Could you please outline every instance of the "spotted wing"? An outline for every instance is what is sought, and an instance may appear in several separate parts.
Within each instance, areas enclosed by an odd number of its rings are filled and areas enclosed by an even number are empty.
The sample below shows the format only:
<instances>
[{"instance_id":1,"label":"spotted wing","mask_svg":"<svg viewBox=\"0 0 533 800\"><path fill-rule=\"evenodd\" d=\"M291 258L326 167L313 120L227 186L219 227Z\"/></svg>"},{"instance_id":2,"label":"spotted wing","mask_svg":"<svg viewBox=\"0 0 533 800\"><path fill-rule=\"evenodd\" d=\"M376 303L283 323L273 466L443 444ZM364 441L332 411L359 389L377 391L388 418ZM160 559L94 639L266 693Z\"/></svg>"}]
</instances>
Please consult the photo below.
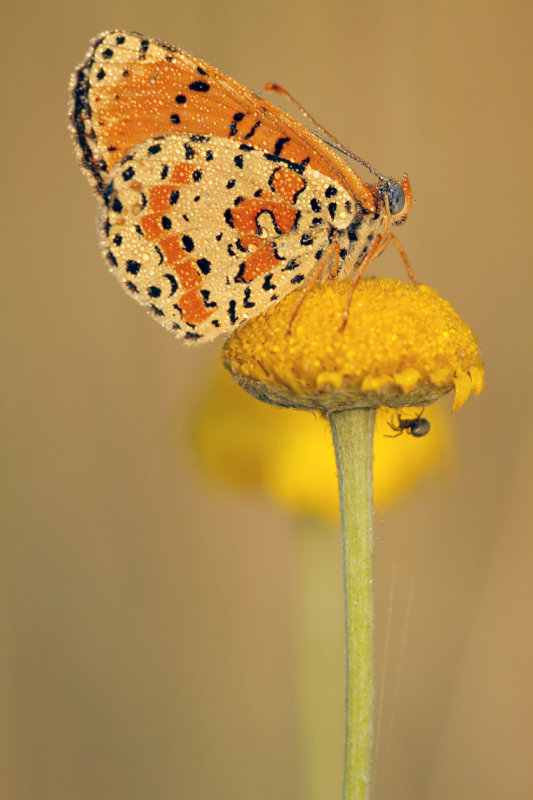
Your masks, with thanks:
<instances>
[{"instance_id":1,"label":"spotted wing","mask_svg":"<svg viewBox=\"0 0 533 800\"><path fill-rule=\"evenodd\" d=\"M314 269L329 244L334 224L344 228L354 213L353 199L342 186L310 166L289 162L234 139L174 133L151 139L131 150L112 170L105 194L103 234L108 259L125 288L166 327L187 338L208 340L258 313L297 287Z\"/></svg>"},{"instance_id":2,"label":"spotted wing","mask_svg":"<svg viewBox=\"0 0 533 800\"><path fill-rule=\"evenodd\" d=\"M372 212L374 200L367 186L334 151L292 118L233 79L201 60L169 45L138 34L115 31L103 34L94 41L84 63L75 73L72 80L71 125L82 165L99 193L104 192L114 168L132 148L153 137L178 133L216 136L254 147L297 164L305 164L343 186Z\"/></svg>"}]
</instances>

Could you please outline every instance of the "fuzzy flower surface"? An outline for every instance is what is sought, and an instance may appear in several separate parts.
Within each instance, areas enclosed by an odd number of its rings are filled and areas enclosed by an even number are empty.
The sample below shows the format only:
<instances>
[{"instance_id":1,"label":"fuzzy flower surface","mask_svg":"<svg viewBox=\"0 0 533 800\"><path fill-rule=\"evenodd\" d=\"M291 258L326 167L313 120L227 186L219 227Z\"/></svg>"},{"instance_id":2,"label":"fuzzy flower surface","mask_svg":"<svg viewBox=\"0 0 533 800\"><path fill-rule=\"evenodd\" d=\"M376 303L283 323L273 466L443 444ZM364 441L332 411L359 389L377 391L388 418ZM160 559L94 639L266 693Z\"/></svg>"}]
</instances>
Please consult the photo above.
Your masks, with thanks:
<instances>
[{"instance_id":1,"label":"fuzzy flower surface","mask_svg":"<svg viewBox=\"0 0 533 800\"><path fill-rule=\"evenodd\" d=\"M399 280L370 278L360 281L350 301L351 283L344 281L328 281L311 288L293 292L267 311L239 328L224 346L223 361L235 380L253 396L275 405L297 408L319 409L325 412L361 407L379 407L426 406L451 390L455 390L454 412L466 401L472 392L478 394L484 389L484 370L476 337L450 304L433 289L424 285L412 285Z\"/></svg>"}]
</instances>

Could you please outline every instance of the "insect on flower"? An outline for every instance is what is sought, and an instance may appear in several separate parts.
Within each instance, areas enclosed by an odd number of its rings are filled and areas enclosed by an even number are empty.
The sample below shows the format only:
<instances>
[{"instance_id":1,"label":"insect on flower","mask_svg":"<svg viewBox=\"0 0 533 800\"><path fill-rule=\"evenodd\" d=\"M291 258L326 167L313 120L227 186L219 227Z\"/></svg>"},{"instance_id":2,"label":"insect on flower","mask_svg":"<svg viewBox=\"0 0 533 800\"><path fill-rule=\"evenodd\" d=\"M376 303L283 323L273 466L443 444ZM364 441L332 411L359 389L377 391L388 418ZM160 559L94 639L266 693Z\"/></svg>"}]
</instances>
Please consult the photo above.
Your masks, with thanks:
<instances>
[{"instance_id":1,"label":"insect on flower","mask_svg":"<svg viewBox=\"0 0 533 800\"><path fill-rule=\"evenodd\" d=\"M399 413L398 416L398 421L396 425L390 422L387 424L397 433L393 434L384 434L390 438L395 438L403 433L404 431L416 438L424 436L430 431L430 422L421 416L422 411L417 417L409 419L403 419Z\"/></svg>"},{"instance_id":2,"label":"insect on flower","mask_svg":"<svg viewBox=\"0 0 533 800\"><path fill-rule=\"evenodd\" d=\"M70 121L80 163L101 201L100 224L101 240L106 259L125 289L166 327L185 339L208 341L260 313L298 287L307 287L327 278L352 281L354 288L373 259L393 240L400 252L411 280L415 278L392 229L406 220L412 199L408 175L399 182L386 177L346 149L295 102L316 129L314 133L265 100L205 62L167 44L138 34L116 31L99 35L72 79ZM341 156L352 157L376 176L377 183L366 183ZM277 84L267 84L266 88L294 99Z\"/></svg>"}]
</instances>

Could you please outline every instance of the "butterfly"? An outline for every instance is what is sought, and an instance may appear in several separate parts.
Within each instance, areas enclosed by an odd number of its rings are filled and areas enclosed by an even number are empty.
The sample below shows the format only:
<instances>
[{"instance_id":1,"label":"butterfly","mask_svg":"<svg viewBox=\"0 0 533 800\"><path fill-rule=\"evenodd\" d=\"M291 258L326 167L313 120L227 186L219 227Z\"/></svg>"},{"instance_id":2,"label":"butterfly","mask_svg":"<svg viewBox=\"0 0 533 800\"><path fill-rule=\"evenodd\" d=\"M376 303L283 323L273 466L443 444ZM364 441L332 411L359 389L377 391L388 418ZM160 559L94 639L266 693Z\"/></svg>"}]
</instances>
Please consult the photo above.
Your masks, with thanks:
<instances>
[{"instance_id":1,"label":"butterfly","mask_svg":"<svg viewBox=\"0 0 533 800\"><path fill-rule=\"evenodd\" d=\"M397 243L410 275L414 279L392 228L405 221L413 198L407 174L400 183L386 177L346 150L297 104L319 129L316 133L209 64L172 46L139 34L117 31L104 33L94 40L83 64L75 72L71 81L70 125L81 166L100 199L100 235L106 259L125 289L163 325L188 341L208 341L262 312L294 290L326 278L357 280L391 240ZM365 183L341 155L352 156L378 177L377 184ZM271 83L266 87L290 97L281 87Z\"/></svg>"}]
</instances>

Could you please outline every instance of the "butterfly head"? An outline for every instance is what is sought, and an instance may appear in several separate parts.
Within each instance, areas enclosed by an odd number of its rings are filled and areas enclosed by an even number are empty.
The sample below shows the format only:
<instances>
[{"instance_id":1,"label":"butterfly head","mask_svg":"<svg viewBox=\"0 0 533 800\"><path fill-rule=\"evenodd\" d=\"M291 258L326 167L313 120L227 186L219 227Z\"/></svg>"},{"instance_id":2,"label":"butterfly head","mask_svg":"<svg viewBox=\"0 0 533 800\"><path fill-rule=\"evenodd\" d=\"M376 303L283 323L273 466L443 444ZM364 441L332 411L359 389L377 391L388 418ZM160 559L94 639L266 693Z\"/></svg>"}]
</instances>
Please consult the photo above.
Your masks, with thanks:
<instances>
[{"instance_id":1,"label":"butterfly head","mask_svg":"<svg viewBox=\"0 0 533 800\"><path fill-rule=\"evenodd\" d=\"M391 222L395 225L403 223L407 217L412 201L412 194L409 180L406 173L400 183L392 179L384 179L378 183L379 194L384 205L391 217Z\"/></svg>"}]
</instances>

